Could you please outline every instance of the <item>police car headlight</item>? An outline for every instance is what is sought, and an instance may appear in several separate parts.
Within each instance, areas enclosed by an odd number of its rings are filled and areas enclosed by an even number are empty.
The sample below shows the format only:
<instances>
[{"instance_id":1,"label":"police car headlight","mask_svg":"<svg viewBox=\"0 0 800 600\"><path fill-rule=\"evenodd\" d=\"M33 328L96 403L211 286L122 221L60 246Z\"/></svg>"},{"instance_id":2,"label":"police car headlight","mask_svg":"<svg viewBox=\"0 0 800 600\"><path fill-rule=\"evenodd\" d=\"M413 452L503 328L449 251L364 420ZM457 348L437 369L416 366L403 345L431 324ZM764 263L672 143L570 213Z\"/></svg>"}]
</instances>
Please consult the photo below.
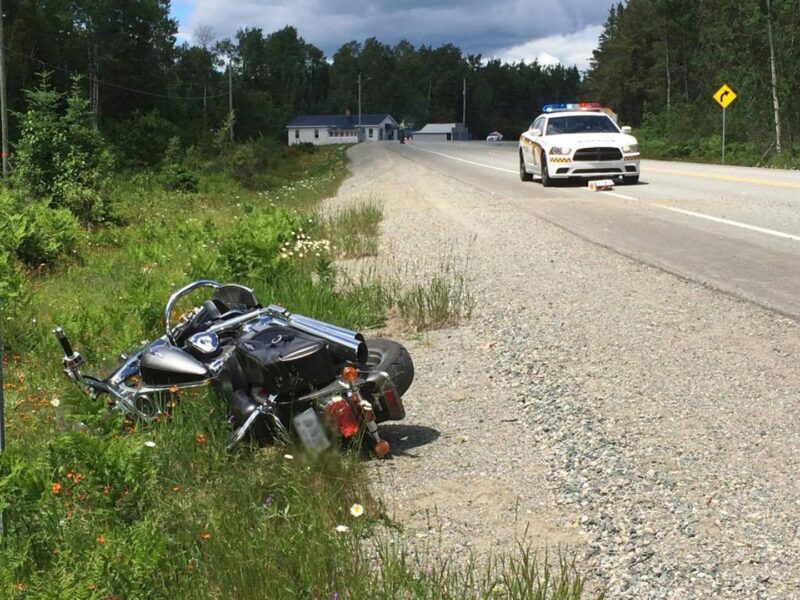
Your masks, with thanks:
<instances>
[{"instance_id":1,"label":"police car headlight","mask_svg":"<svg viewBox=\"0 0 800 600\"><path fill-rule=\"evenodd\" d=\"M622 148L623 152L626 153L637 153L639 152L639 148L638 144L633 144L631 145L627 145Z\"/></svg>"},{"instance_id":2,"label":"police car headlight","mask_svg":"<svg viewBox=\"0 0 800 600\"><path fill-rule=\"evenodd\" d=\"M553 147L549 150L549 154L554 155L569 155L571 151L571 149L564 147Z\"/></svg>"}]
</instances>

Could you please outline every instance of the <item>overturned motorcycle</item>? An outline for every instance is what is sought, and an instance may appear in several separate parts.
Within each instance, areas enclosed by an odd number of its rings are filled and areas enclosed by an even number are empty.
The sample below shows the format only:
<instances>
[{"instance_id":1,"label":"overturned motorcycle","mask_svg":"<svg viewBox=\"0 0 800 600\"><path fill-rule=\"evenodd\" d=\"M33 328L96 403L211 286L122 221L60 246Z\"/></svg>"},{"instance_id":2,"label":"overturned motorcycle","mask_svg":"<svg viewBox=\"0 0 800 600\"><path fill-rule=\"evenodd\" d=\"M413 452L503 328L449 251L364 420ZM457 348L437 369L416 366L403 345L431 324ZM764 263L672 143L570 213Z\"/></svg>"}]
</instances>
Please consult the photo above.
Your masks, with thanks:
<instances>
[{"instance_id":1,"label":"overturned motorcycle","mask_svg":"<svg viewBox=\"0 0 800 600\"><path fill-rule=\"evenodd\" d=\"M380 437L377 425L383 421L400 420L405 416L402 397L413 381L414 369L410 355L402 345L387 339L366 340L360 333L290 312L277 305L261 306L250 288L200 279L170 295L164 310L164 335L122 358L122 364L103 380L81 373L82 359L59 326L54 332L64 352L62 361L66 375L93 399L107 393L110 405L134 419L150 423L166 413L180 390L210 385L226 402L233 429L228 440L228 448L249 435L262 444L287 443L293 431L313 453L329 448L332 438L353 439L366 432L363 438L381 458L390 452L389 443ZM183 315L174 327L170 318L178 301L195 289L213 288L213 297Z\"/></svg>"}]
</instances>

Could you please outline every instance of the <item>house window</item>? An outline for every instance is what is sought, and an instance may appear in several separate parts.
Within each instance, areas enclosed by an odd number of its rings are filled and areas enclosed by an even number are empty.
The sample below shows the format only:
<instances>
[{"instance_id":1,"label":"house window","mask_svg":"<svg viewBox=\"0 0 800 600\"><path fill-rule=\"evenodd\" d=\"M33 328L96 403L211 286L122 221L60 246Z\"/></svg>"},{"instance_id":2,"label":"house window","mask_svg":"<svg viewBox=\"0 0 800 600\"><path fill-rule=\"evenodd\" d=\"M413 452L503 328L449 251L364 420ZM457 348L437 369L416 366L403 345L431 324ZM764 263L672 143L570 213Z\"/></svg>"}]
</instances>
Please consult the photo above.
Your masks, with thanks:
<instances>
[{"instance_id":1,"label":"house window","mask_svg":"<svg viewBox=\"0 0 800 600\"><path fill-rule=\"evenodd\" d=\"M318 139L319 137L319 130L317 129L314 130L314 135L315 139Z\"/></svg>"},{"instance_id":2,"label":"house window","mask_svg":"<svg viewBox=\"0 0 800 600\"><path fill-rule=\"evenodd\" d=\"M373 138L373 128L369 128L369 138Z\"/></svg>"},{"instance_id":3,"label":"house window","mask_svg":"<svg viewBox=\"0 0 800 600\"><path fill-rule=\"evenodd\" d=\"M295 129L294 132L294 136L297 141L300 137L300 134L299 129Z\"/></svg>"}]
</instances>

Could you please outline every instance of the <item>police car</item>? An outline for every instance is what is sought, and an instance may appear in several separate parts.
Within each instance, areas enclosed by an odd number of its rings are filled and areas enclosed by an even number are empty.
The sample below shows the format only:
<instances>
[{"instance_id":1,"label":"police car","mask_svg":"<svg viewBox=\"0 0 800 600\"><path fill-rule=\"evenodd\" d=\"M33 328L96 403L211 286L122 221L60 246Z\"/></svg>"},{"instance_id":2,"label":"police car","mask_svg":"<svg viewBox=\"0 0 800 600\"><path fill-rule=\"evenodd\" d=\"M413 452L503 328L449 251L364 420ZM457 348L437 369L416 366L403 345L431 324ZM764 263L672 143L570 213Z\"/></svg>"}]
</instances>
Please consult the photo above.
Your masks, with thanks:
<instances>
[{"instance_id":1,"label":"police car","mask_svg":"<svg viewBox=\"0 0 800 600\"><path fill-rule=\"evenodd\" d=\"M626 184L638 184L640 169L640 155L637 140L632 136L630 127L618 127L614 120L604 111L602 105L594 103L545 105L541 115L534 120L529 129L519 137L519 173L522 181L530 181L537 175L545 187L552 185L553 180L570 178L597 179L621 177Z\"/></svg>"}]
</instances>

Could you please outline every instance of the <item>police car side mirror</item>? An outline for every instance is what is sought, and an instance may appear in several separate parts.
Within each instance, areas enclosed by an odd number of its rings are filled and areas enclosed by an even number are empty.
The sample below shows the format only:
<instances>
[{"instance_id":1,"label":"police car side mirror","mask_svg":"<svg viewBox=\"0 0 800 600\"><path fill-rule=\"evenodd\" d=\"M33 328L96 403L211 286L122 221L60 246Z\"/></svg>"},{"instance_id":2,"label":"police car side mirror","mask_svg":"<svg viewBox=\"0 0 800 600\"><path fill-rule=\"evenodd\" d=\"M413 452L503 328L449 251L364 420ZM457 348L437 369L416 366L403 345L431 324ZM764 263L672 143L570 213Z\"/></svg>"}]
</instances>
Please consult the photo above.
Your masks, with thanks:
<instances>
[{"instance_id":1,"label":"police car side mirror","mask_svg":"<svg viewBox=\"0 0 800 600\"><path fill-rule=\"evenodd\" d=\"M542 135L542 132L537 128L531 128L529 132L533 137L537 137Z\"/></svg>"},{"instance_id":2,"label":"police car side mirror","mask_svg":"<svg viewBox=\"0 0 800 600\"><path fill-rule=\"evenodd\" d=\"M630 135L632 132L632 128L629 126L624 126L622 127L621 128L621 133Z\"/></svg>"}]
</instances>

